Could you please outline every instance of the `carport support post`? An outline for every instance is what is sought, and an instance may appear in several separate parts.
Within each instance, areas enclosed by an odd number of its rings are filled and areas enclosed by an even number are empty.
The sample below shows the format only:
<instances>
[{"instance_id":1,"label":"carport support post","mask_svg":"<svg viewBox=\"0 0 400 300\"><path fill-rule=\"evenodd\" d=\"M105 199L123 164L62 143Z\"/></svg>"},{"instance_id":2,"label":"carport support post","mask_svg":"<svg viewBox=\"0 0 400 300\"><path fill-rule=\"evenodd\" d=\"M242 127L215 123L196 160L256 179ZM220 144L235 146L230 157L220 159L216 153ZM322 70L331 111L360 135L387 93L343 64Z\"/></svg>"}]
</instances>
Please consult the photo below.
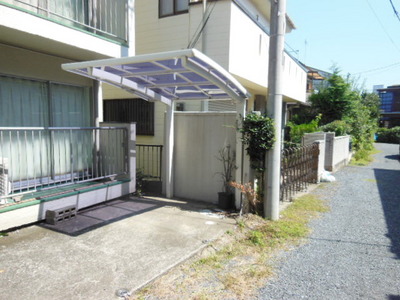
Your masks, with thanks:
<instances>
[{"instance_id":1,"label":"carport support post","mask_svg":"<svg viewBox=\"0 0 400 300\"><path fill-rule=\"evenodd\" d=\"M269 91L267 105L267 113L270 118L274 119L275 129L275 142L273 148L267 152L266 163L267 167L266 178L264 188L264 214L267 219L274 220L279 220L280 185L281 173L280 167L281 163L281 138L282 134L281 130L282 124L282 103L283 95L282 68L284 45L284 37L286 28L286 0L276 0L271 2L271 22L269 54L269 63L268 86Z\"/></svg>"},{"instance_id":2,"label":"carport support post","mask_svg":"<svg viewBox=\"0 0 400 300\"><path fill-rule=\"evenodd\" d=\"M243 165L244 159L242 139L242 133L237 130L236 133L236 164L237 168L235 172L235 181L244 184L244 178L243 174L245 170ZM236 119L240 127L246 114L246 100L242 101L236 101ZM243 195L239 189L235 189L235 206L237 209L241 209L241 205L242 201L241 200Z\"/></svg>"},{"instance_id":3,"label":"carport support post","mask_svg":"<svg viewBox=\"0 0 400 300\"><path fill-rule=\"evenodd\" d=\"M173 174L172 170L173 164L173 159L174 137L174 104L172 101L171 104L167 105L166 118L166 125L165 148L166 151L165 156L166 166L165 171L166 196L166 198L173 198Z\"/></svg>"}]
</instances>

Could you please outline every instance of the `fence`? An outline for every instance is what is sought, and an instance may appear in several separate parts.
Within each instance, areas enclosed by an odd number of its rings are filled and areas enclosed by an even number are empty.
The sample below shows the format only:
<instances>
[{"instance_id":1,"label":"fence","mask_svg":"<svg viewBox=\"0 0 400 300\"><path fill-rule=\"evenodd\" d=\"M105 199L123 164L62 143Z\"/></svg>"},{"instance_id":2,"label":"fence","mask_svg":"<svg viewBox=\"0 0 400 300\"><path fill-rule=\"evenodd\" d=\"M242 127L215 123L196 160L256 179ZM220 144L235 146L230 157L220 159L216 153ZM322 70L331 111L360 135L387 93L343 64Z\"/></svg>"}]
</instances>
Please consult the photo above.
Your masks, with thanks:
<instances>
[{"instance_id":1,"label":"fence","mask_svg":"<svg viewBox=\"0 0 400 300\"><path fill-rule=\"evenodd\" d=\"M64 128L7 128L0 128L0 198L4 198L9 194L16 194L34 190L38 188L50 188L56 186L119 176L129 173L128 156L128 136L127 129L122 127Z\"/></svg>"},{"instance_id":2,"label":"fence","mask_svg":"<svg viewBox=\"0 0 400 300\"><path fill-rule=\"evenodd\" d=\"M281 176L280 201L291 200L292 196L301 191L305 191L310 183L316 183L318 176L318 164L319 148L318 144L313 144L300 147L282 150L281 167Z\"/></svg>"},{"instance_id":3,"label":"fence","mask_svg":"<svg viewBox=\"0 0 400 300\"><path fill-rule=\"evenodd\" d=\"M152 145L136 144L137 154L137 169L141 171L145 180L154 180L161 181L162 173L162 159L163 145Z\"/></svg>"}]
</instances>

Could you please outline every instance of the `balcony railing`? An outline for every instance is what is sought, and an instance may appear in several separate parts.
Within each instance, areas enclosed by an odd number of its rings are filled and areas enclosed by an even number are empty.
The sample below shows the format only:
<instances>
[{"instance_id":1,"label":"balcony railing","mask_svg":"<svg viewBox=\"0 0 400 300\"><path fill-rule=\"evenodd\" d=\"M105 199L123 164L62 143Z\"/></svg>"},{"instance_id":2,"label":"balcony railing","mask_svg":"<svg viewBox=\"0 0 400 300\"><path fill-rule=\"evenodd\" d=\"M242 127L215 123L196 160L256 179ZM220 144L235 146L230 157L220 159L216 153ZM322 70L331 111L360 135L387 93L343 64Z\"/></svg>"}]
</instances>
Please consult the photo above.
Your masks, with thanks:
<instances>
[{"instance_id":1,"label":"balcony railing","mask_svg":"<svg viewBox=\"0 0 400 300\"><path fill-rule=\"evenodd\" d=\"M0 5L2 4L21 9L63 24L83 30L123 43L128 42L128 20L127 16L128 8L127 0L37 0L0 0Z\"/></svg>"},{"instance_id":2,"label":"balcony railing","mask_svg":"<svg viewBox=\"0 0 400 300\"><path fill-rule=\"evenodd\" d=\"M121 176L129 174L128 157L128 133L126 127L66 128L7 128L0 128L0 199L41 188L50 188L58 186Z\"/></svg>"}]
</instances>

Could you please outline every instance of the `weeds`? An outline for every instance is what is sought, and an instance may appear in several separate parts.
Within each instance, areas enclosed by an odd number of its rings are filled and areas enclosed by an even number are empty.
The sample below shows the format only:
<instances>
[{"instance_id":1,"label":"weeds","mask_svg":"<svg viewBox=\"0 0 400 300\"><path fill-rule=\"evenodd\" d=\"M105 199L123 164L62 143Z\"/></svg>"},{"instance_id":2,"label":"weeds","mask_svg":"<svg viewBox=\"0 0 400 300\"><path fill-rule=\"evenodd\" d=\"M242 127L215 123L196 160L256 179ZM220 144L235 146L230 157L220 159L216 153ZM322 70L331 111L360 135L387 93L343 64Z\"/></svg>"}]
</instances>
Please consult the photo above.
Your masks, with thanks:
<instances>
[{"instance_id":1,"label":"weeds","mask_svg":"<svg viewBox=\"0 0 400 300\"><path fill-rule=\"evenodd\" d=\"M258 290L273 273L270 261L272 256L278 251L300 243L309 234L310 230L307 225L311 219L328 210L326 204L316 196L306 195L294 201L281 215L281 219L277 221L268 221L256 215L248 214L237 220L237 230L225 234L223 238L209 247L216 250L213 253L195 258L172 270L135 295L130 299L247 299L252 298Z\"/></svg>"},{"instance_id":2,"label":"weeds","mask_svg":"<svg viewBox=\"0 0 400 300\"><path fill-rule=\"evenodd\" d=\"M350 163L350 165L355 166L365 166L372 162L374 158L371 156L380 152L374 148L370 150L360 150L356 152Z\"/></svg>"}]
</instances>

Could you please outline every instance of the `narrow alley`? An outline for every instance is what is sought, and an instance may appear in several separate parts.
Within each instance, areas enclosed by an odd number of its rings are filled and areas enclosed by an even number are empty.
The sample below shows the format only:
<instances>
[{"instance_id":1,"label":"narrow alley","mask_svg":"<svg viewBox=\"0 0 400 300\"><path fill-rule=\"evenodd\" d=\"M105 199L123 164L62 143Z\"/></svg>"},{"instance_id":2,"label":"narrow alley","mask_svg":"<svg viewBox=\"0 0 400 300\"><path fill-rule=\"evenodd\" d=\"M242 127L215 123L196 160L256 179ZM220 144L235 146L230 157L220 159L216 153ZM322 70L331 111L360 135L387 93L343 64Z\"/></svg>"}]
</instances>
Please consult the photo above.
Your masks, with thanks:
<instances>
[{"instance_id":1,"label":"narrow alley","mask_svg":"<svg viewBox=\"0 0 400 300\"><path fill-rule=\"evenodd\" d=\"M316 189L313 193L328 201L331 211L311 223L312 233L308 242L295 250L284 253L278 263L276 276L260 291L259 299L382 299L392 300L400 299L400 171L399 146L391 144L375 144L379 153L374 155L375 159L370 165L364 167L348 166L334 174L337 181Z\"/></svg>"}]
</instances>

